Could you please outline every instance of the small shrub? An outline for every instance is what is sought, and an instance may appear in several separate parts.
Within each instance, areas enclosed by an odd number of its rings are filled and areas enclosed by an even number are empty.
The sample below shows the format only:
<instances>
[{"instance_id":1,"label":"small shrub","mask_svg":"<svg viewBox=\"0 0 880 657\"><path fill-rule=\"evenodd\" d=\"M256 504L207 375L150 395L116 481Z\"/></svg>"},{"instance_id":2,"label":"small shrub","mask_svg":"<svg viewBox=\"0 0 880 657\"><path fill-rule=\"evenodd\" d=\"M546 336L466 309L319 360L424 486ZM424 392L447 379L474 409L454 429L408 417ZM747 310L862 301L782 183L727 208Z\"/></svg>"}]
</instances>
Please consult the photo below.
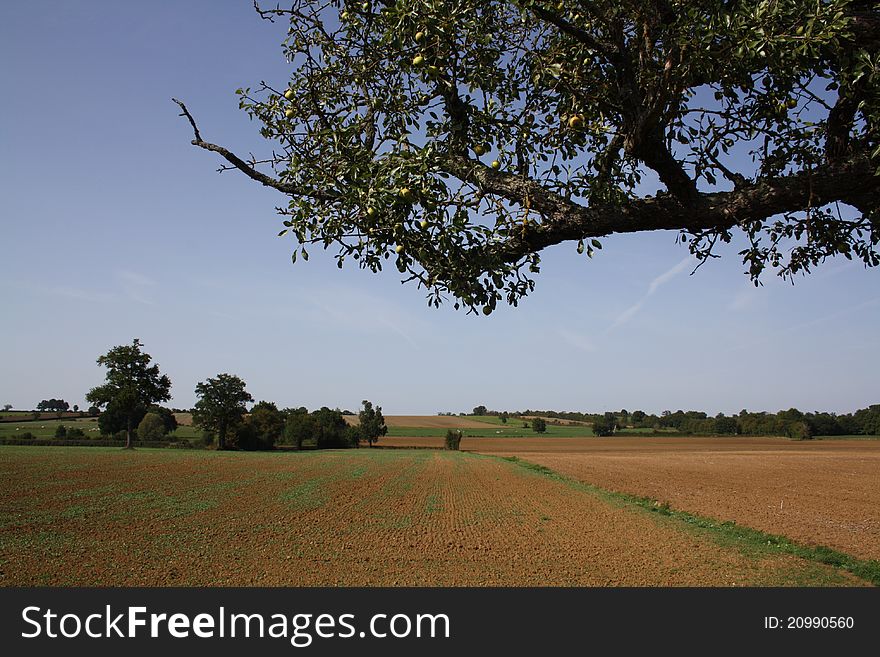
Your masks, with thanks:
<instances>
[{"instance_id":1,"label":"small shrub","mask_svg":"<svg viewBox=\"0 0 880 657\"><path fill-rule=\"evenodd\" d=\"M788 437L794 440L808 440L812 439L812 433L809 425L805 422L793 422L788 426L787 431Z\"/></svg>"},{"instance_id":2,"label":"small shrub","mask_svg":"<svg viewBox=\"0 0 880 657\"><path fill-rule=\"evenodd\" d=\"M53 436L57 439L63 439L67 437L68 433L66 427L63 425L58 425Z\"/></svg>"},{"instance_id":3,"label":"small shrub","mask_svg":"<svg viewBox=\"0 0 880 657\"><path fill-rule=\"evenodd\" d=\"M80 428L72 428L67 431L67 439L74 439L85 438L85 432Z\"/></svg>"},{"instance_id":4,"label":"small shrub","mask_svg":"<svg viewBox=\"0 0 880 657\"><path fill-rule=\"evenodd\" d=\"M448 429L445 438L445 449L458 451L460 447L460 443L462 438L462 432L459 430L454 431L450 429Z\"/></svg>"},{"instance_id":5,"label":"small shrub","mask_svg":"<svg viewBox=\"0 0 880 657\"><path fill-rule=\"evenodd\" d=\"M235 427L228 439L228 447L235 449L248 451L263 450L274 449L274 436L259 433L258 427L253 422L245 421Z\"/></svg>"},{"instance_id":6,"label":"small shrub","mask_svg":"<svg viewBox=\"0 0 880 657\"><path fill-rule=\"evenodd\" d=\"M139 440L144 441L158 441L162 440L165 432L165 426L162 417L157 413L153 412L149 412L142 419L137 428L137 435Z\"/></svg>"},{"instance_id":7,"label":"small shrub","mask_svg":"<svg viewBox=\"0 0 880 657\"><path fill-rule=\"evenodd\" d=\"M592 429L594 435L601 437L611 436L614 431L614 424L606 418L600 416L593 422Z\"/></svg>"},{"instance_id":8,"label":"small shrub","mask_svg":"<svg viewBox=\"0 0 880 657\"><path fill-rule=\"evenodd\" d=\"M537 433L542 433L546 432L547 426L546 421L540 418L536 418L532 423L533 430Z\"/></svg>"},{"instance_id":9,"label":"small shrub","mask_svg":"<svg viewBox=\"0 0 880 657\"><path fill-rule=\"evenodd\" d=\"M361 439L361 432L359 426L348 426L346 430L347 434L347 438L350 445L354 448L359 448Z\"/></svg>"},{"instance_id":10,"label":"small shrub","mask_svg":"<svg viewBox=\"0 0 880 657\"><path fill-rule=\"evenodd\" d=\"M35 438L34 434L29 431L27 431L16 435L17 438L30 440Z\"/></svg>"}]
</instances>

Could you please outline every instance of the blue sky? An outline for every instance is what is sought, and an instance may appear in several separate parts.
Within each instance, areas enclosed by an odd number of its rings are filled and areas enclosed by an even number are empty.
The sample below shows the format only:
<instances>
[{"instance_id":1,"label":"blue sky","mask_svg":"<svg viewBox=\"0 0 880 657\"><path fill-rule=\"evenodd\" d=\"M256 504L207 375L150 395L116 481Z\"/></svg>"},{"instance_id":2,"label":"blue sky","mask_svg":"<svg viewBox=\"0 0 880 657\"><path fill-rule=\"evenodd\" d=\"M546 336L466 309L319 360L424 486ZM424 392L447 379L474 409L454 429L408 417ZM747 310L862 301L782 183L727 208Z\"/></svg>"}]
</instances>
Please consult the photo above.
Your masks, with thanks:
<instances>
[{"instance_id":1,"label":"blue sky","mask_svg":"<svg viewBox=\"0 0 880 657\"><path fill-rule=\"evenodd\" d=\"M260 21L247 1L65 2L46 0L35 7L23 2L0 4L0 82L4 91L0 129L0 224L3 246L0 261L0 402L31 409L43 398L60 397L81 405L88 389L103 382L96 356L137 336L171 380L174 406L191 406L196 383L223 371L240 375L255 398L275 401L281 406L355 406L368 397L390 414L469 410L478 404L507 409L631 410L700 409L713 413L789 408L846 412L880 401L880 273L839 258L792 285L769 275L757 290L743 274L734 243L690 277L695 263L671 232L610 237L592 262L576 255L574 243L546 250L536 291L517 308L501 308L489 317L467 316L448 305L430 310L416 287L400 285L396 270L377 275L354 269L338 270L329 254L314 253L309 263L290 264L291 240L276 237L280 222L273 209L284 197L233 173L216 174L219 160L189 144L192 133L170 98L182 98L197 118L204 138L245 153L263 146L256 127L238 108L234 89L268 80L282 87L288 74L279 46L286 26Z\"/></svg>"}]
</instances>

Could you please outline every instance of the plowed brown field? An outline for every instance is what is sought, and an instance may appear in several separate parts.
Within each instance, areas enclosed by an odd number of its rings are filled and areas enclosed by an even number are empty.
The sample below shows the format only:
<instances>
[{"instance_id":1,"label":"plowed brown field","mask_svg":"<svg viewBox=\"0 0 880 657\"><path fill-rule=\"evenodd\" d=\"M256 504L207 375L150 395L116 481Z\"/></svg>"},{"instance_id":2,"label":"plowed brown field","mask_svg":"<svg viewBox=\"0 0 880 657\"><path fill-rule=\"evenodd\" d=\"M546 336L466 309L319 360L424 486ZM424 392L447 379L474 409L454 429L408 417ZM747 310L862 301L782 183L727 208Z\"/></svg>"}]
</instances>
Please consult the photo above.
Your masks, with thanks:
<instances>
[{"instance_id":1,"label":"plowed brown field","mask_svg":"<svg viewBox=\"0 0 880 657\"><path fill-rule=\"evenodd\" d=\"M368 450L257 454L196 451L5 447L0 450L0 581L4 585L707 585L843 584L864 582L830 567L764 551L744 552L670 517L610 501L503 460L465 454L423 450Z\"/></svg>"},{"instance_id":2,"label":"plowed brown field","mask_svg":"<svg viewBox=\"0 0 880 657\"><path fill-rule=\"evenodd\" d=\"M781 534L806 544L821 544L862 558L880 559L880 441L794 441L769 438L705 438L467 439L461 448L499 455L515 455L576 479L607 489L668 501L673 508L753 527L774 534Z\"/></svg>"}]
</instances>

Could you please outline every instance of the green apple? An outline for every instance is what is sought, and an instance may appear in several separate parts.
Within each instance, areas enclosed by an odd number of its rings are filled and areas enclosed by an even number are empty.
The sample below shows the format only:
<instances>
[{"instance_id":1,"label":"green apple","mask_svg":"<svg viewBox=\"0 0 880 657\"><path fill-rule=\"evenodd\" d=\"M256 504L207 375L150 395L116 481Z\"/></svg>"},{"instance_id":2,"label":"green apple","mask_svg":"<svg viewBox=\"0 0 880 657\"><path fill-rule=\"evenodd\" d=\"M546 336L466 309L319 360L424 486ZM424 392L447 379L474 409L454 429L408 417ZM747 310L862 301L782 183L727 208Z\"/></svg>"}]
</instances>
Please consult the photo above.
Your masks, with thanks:
<instances>
[{"instance_id":1,"label":"green apple","mask_svg":"<svg viewBox=\"0 0 880 657\"><path fill-rule=\"evenodd\" d=\"M422 31L418 31L415 35L415 40L416 42L420 42L424 41L425 37L425 33Z\"/></svg>"},{"instance_id":2,"label":"green apple","mask_svg":"<svg viewBox=\"0 0 880 657\"><path fill-rule=\"evenodd\" d=\"M404 249L404 246L402 245L397 245L395 249L395 251L398 255L399 254L403 253Z\"/></svg>"},{"instance_id":3,"label":"green apple","mask_svg":"<svg viewBox=\"0 0 880 657\"><path fill-rule=\"evenodd\" d=\"M293 109L286 109L284 113L286 118L291 118L293 117L295 113Z\"/></svg>"},{"instance_id":4,"label":"green apple","mask_svg":"<svg viewBox=\"0 0 880 657\"><path fill-rule=\"evenodd\" d=\"M284 92L284 96L287 100L291 100L295 97L295 92L291 89L289 89Z\"/></svg>"},{"instance_id":5,"label":"green apple","mask_svg":"<svg viewBox=\"0 0 880 657\"><path fill-rule=\"evenodd\" d=\"M409 188L404 187L400 189L398 194L401 199L408 202L412 202L414 198L412 192Z\"/></svg>"},{"instance_id":6,"label":"green apple","mask_svg":"<svg viewBox=\"0 0 880 657\"><path fill-rule=\"evenodd\" d=\"M423 229L427 229L429 225L429 222L426 220L422 220L420 223L420 227Z\"/></svg>"},{"instance_id":7,"label":"green apple","mask_svg":"<svg viewBox=\"0 0 880 657\"><path fill-rule=\"evenodd\" d=\"M368 218L373 219L378 215L377 211L374 207L369 207L366 212Z\"/></svg>"},{"instance_id":8,"label":"green apple","mask_svg":"<svg viewBox=\"0 0 880 657\"><path fill-rule=\"evenodd\" d=\"M583 124L583 120L580 116L576 115L571 117L568 122L569 129L579 129Z\"/></svg>"},{"instance_id":9,"label":"green apple","mask_svg":"<svg viewBox=\"0 0 880 657\"><path fill-rule=\"evenodd\" d=\"M414 57L412 61L412 65L418 67L424 64L424 58L422 55L418 55Z\"/></svg>"},{"instance_id":10,"label":"green apple","mask_svg":"<svg viewBox=\"0 0 880 657\"><path fill-rule=\"evenodd\" d=\"M496 170L500 169L501 165L501 163L497 160L493 160L491 164L491 167Z\"/></svg>"}]
</instances>

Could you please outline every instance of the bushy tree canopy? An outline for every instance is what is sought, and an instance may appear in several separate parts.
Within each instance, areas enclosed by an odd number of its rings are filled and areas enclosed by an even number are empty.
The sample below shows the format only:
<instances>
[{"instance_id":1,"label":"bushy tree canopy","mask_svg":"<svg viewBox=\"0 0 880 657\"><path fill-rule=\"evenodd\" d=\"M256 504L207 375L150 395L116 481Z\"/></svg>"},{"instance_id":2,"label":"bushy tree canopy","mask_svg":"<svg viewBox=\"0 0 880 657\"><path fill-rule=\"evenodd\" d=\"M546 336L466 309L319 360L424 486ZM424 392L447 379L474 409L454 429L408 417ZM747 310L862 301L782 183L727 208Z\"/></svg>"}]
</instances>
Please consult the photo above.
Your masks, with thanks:
<instances>
[{"instance_id":1,"label":"bushy tree canopy","mask_svg":"<svg viewBox=\"0 0 880 657\"><path fill-rule=\"evenodd\" d=\"M613 420L608 418L605 416L598 416L592 424L592 430L595 435L601 437L609 436L613 434L615 426Z\"/></svg>"},{"instance_id":2,"label":"bushy tree canopy","mask_svg":"<svg viewBox=\"0 0 880 657\"><path fill-rule=\"evenodd\" d=\"M91 389L86 396L87 401L105 409L108 418L118 418L119 430L126 430L127 447L131 448L131 432L152 404L170 399L171 381L167 375L160 375L158 364L150 365L152 358L149 354L143 352L140 340L135 338L131 344L114 347L97 359L97 364L107 368L105 384ZM102 431L106 427L102 424Z\"/></svg>"},{"instance_id":3,"label":"bushy tree canopy","mask_svg":"<svg viewBox=\"0 0 880 657\"><path fill-rule=\"evenodd\" d=\"M363 399L362 403L363 407L358 414L359 422L357 435L359 440L367 442L370 447L382 436L386 435L388 430L386 425L381 406L374 407L372 402Z\"/></svg>"},{"instance_id":4,"label":"bushy tree canopy","mask_svg":"<svg viewBox=\"0 0 880 657\"><path fill-rule=\"evenodd\" d=\"M63 412L69 410L69 403L61 399L52 398L48 400L42 400L37 406L37 410L44 411L54 411Z\"/></svg>"},{"instance_id":5,"label":"bushy tree canopy","mask_svg":"<svg viewBox=\"0 0 880 657\"><path fill-rule=\"evenodd\" d=\"M247 417L247 423L253 428L256 439L254 449L269 449L283 436L285 423L285 415L277 407L276 403L265 401L259 401L251 410Z\"/></svg>"},{"instance_id":6,"label":"bushy tree canopy","mask_svg":"<svg viewBox=\"0 0 880 657\"><path fill-rule=\"evenodd\" d=\"M165 436L165 425L161 416L153 411L145 414L143 418L139 423L137 429L138 439L142 441L159 441Z\"/></svg>"},{"instance_id":7,"label":"bushy tree canopy","mask_svg":"<svg viewBox=\"0 0 880 657\"><path fill-rule=\"evenodd\" d=\"M209 433L217 435L219 449L225 449L227 436L230 430L238 427L246 410L246 403L253 402L253 398L246 390L246 383L237 376L226 373L222 373L196 385L195 392L198 399L193 408L193 422Z\"/></svg>"},{"instance_id":8,"label":"bushy tree canopy","mask_svg":"<svg viewBox=\"0 0 880 657\"><path fill-rule=\"evenodd\" d=\"M194 145L217 153L253 179L291 196L281 208L285 230L299 242L292 256L307 259L310 244L335 249L340 268L347 261L377 272L391 260L406 279L426 288L434 306L451 294L459 305L488 314L503 300L514 305L533 288L543 248L572 240L578 252L591 257L606 235L663 229L678 231L699 262L713 256L715 246L742 231L749 243L740 253L749 275L756 280L767 266L790 278L839 253L876 267L880 234L880 187L876 174L880 153L880 13L875 2L848 0L598 0L588 3L569 0L401 0L313 2L294 0L272 9L257 9L264 18L290 22L283 50L291 66L290 80L263 81L258 87L240 89L241 107L260 124L260 133L271 145L271 156L247 161L202 138L193 117L179 101L195 132Z\"/></svg>"}]
</instances>

